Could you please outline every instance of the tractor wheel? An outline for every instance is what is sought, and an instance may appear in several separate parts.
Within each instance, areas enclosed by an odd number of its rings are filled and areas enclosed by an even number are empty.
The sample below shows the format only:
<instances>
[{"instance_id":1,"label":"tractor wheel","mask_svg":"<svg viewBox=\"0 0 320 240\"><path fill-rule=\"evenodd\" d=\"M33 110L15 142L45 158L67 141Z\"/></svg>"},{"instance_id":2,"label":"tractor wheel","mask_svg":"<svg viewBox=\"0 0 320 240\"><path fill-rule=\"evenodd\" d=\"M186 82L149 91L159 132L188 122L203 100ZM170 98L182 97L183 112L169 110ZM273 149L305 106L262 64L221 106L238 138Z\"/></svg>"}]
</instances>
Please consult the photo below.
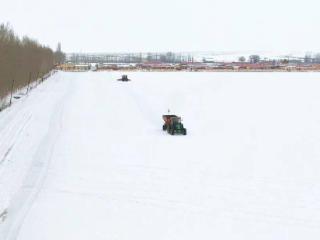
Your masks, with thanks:
<instances>
[{"instance_id":1,"label":"tractor wheel","mask_svg":"<svg viewBox=\"0 0 320 240\"><path fill-rule=\"evenodd\" d=\"M167 130L167 126L165 125L163 125L163 131Z\"/></svg>"},{"instance_id":2,"label":"tractor wheel","mask_svg":"<svg viewBox=\"0 0 320 240\"><path fill-rule=\"evenodd\" d=\"M185 129L183 133L183 135L187 135L187 129Z\"/></svg>"}]
</instances>

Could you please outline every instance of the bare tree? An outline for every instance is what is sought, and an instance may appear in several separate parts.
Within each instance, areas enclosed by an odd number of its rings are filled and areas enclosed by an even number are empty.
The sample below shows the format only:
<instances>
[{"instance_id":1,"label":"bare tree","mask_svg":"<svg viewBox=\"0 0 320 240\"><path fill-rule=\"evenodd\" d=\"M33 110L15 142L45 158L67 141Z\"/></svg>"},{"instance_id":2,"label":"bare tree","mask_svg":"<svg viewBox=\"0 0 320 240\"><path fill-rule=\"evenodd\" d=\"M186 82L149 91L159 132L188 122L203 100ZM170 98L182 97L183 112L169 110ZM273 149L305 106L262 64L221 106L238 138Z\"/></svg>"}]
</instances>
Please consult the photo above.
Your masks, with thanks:
<instances>
[{"instance_id":1,"label":"bare tree","mask_svg":"<svg viewBox=\"0 0 320 240\"><path fill-rule=\"evenodd\" d=\"M315 54L314 59L315 64L316 63L320 63L320 53L316 53L318 54Z\"/></svg>"},{"instance_id":2,"label":"bare tree","mask_svg":"<svg viewBox=\"0 0 320 240\"><path fill-rule=\"evenodd\" d=\"M14 91L25 86L41 77L53 69L56 62L61 60L60 57L57 61L55 54L51 49L40 44L36 41L27 37L19 38L8 24L0 24L0 100L9 94L12 90Z\"/></svg>"},{"instance_id":3,"label":"bare tree","mask_svg":"<svg viewBox=\"0 0 320 240\"><path fill-rule=\"evenodd\" d=\"M252 55L249 57L250 63L256 63L260 62L260 56L258 55Z\"/></svg>"},{"instance_id":4,"label":"bare tree","mask_svg":"<svg viewBox=\"0 0 320 240\"><path fill-rule=\"evenodd\" d=\"M304 62L307 63L311 63L312 61L312 55L310 53L306 53L305 57L304 58Z\"/></svg>"},{"instance_id":5,"label":"bare tree","mask_svg":"<svg viewBox=\"0 0 320 240\"><path fill-rule=\"evenodd\" d=\"M58 43L57 49L55 53L54 52L55 56L55 63L56 65L60 65L60 64L64 63L66 57L64 53L62 51L61 47L61 43Z\"/></svg>"},{"instance_id":6,"label":"bare tree","mask_svg":"<svg viewBox=\"0 0 320 240\"><path fill-rule=\"evenodd\" d=\"M239 59L239 62L245 62L246 60L247 59L243 56L239 57L238 61Z\"/></svg>"}]
</instances>

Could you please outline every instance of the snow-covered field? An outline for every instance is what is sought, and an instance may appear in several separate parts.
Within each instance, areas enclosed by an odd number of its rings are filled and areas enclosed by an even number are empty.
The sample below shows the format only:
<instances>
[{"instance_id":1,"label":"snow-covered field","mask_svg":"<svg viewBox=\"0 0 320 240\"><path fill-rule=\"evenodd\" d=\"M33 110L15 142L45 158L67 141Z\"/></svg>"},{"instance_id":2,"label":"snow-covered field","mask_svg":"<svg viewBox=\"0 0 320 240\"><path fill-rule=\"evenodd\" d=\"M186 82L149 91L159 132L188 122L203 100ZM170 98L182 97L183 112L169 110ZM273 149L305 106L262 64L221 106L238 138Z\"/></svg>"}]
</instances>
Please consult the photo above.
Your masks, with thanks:
<instances>
[{"instance_id":1,"label":"snow-covered field","mask_svg":"<svg viewBox=\"0 0 320 240\"><path fill-rule=\"evenodd\" d=\"M320 73L128 73L132 81L127 83L115 81L122 73L89 73L58 73L0 114L0 220L0 240L160 240L240 240L303 240L319 240L320 234ZM188 136L171 136L162 131L162 115L169 110L182 116L188 132Z\"/></svg>"}]
</instances>

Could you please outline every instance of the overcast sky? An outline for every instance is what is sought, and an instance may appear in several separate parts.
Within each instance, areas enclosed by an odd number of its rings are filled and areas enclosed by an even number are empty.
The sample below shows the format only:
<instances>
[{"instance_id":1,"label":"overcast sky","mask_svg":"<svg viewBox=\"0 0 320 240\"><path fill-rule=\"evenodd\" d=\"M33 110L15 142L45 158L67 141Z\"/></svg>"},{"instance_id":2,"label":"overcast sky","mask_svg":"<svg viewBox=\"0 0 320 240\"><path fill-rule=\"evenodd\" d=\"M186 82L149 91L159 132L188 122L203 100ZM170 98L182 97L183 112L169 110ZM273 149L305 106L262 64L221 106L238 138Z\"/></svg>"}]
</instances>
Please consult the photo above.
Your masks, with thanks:
<instances>
[{"instance_id":1,"label":"overcast sky","mask_svg":"<svg viewBox=\"0 0 320 240\"><path fill-rule=\"evenodd\" d=\"M67 52L119 52L128 51L132 52L161 51L250 51L254 50L265 51L320 51L320 16L319 12L320 6L319 0L155 0L57 0L53 1L43 0L0 0L0 22L9 22L16 32L21 35L28 35L51 47L56 48L57 42L61 41L63 50Z\"/></svg>"}]
</instances>

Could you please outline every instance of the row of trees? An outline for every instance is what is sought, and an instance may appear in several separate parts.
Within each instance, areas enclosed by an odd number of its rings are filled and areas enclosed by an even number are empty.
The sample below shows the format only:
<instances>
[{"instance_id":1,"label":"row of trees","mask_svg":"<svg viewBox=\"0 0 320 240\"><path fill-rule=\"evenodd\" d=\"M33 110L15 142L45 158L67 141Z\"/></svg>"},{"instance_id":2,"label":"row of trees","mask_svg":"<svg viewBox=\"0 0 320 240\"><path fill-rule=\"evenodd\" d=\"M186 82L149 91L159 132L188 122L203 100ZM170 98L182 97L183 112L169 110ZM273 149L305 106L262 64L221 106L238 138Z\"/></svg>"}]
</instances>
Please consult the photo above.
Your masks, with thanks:
<instances>
[{"instance_id":1,"label":"row of trees","mask_svg":"<svg viewBox=\"0 0 320 240\"><path fill-rule=\"evenodd\" d=\"M313 54L311 53L307 53L304 58L300 57L292 57L288 56L287 58L281 59L281 62L285 63L289 63L291 61L309 63L315 63L319 64L320 62L320 53ZM248 57L248 62L253 63L257 63L261 61L261 59L259 55L252 55ZM246 62L246 58L243 56L242 56L238 58L239 63L240 62Z\"/></svg>"},{"instance_id":2,"label":"row of trees","mask_svg":"<svg viewBox=\"0 0 320 240\"><path fill-rule=\"evenodd\" d=\"M304 58L304 62L307 63L318 63L316 64L320 63L320 53L313 54L309 53L307 53Z\"/></svg>"},{"instance_id":3,"label":"row of trees","mask_svg":"<svg viewBox=\"0 0 320 240\"><path fill-rule=\"evenodd\" d=\"M166 53L123 53L115 54L117 53L111 54L89 54L73 53L68 56L67 61L75 64L84 63L136 63L151 62L170 63L193 62L194 60L193 56L190 54L168 52Z\"/></svg>"},{"instance_id":4,"label":"row of trees","mask_svg":"<svg viewBox=\"0 0 320 240\"><path fill-rule=\"evenodd\" d=\"M252 63L256 63L260 62L260 56L258 55L250 55L248 59L249 62ZM246 62L246 58L243 56L242 56L238 58L238 61L241 62Z\"/></svg>"},{"instance_id":5,"label":"row of trees","mask_svg":"<svg viewBox=\"0 0 320 240\"><path fill-rule=\"evenodd\" d=\"M55 53L48 47L41 45L36 41L27 37L19 38L14 32L10 26L1 23L0 28L0 100L6 96L12 91L24 87L40 78L53 69L55 65L64 61L64 55L61 51L61 46Z\"/></svg>"}]
</instances>

